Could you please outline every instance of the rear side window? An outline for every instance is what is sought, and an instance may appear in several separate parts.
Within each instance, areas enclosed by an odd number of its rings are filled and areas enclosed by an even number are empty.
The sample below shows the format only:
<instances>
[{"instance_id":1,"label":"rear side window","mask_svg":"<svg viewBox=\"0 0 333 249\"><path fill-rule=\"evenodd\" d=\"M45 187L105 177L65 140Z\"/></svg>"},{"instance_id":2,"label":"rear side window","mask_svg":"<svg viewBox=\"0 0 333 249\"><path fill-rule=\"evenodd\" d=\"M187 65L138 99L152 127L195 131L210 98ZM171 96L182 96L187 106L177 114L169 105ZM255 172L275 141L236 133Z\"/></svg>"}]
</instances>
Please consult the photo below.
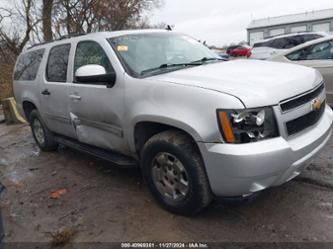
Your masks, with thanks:
<instances>
[{"instance_id":1,"label":"rear side window","mask_svg":"<svg viewBox=\"0 0 333 249\"><path fill-rule=\"evenodd\" d=\"M64 45L60 45L52 48L49 54L49 56L46 71L46 75L47 81L52 82L66 82L67 76L68 61L71 44L66 44Z\"/></svg>"},{"instance_id":2,"label":"rear side window","mask_svg":"<svg viewBox=\"0 0 333 249\"><path fill-rule=\"evenodd\" d=\"M45 49L39 49L41 50L32 51L21 55L18 60L14 73L14 80L18 80L31 81L35 80L37 75L40 64L42 60Z\"/></svg>"}]
</instances>

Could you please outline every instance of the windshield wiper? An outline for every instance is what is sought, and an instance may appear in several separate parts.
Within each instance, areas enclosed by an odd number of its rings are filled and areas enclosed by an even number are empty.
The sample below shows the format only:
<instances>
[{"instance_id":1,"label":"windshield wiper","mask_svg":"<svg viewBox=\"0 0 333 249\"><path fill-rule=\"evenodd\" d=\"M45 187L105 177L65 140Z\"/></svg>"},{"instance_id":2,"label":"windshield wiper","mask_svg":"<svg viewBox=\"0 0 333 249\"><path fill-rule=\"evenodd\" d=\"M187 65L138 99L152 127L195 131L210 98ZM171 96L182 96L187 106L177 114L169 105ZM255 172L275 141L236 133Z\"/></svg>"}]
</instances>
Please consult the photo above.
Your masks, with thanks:
<instances>
[{"instance_id":1,"label":"windshield wiper","mask_svg":"<svg viewBox=\"0 0 333 249\"><path fill-rule=\"evenodd\" d=\"M142 71L141 74L141 75L145 75L144 74L156 71L163 69L165 69L177 67L183 67L194 66L198 66L203 65L203 63L210 61L224 61L224 59L220 58L213 57L211 58L203 57L202 59L190 62L185 63L169 64L161 64L160 66Z\"/></svg>"},{"instance_id":2,"label":"windshield wiper","mask_svg":"<svg viewBox=\"0 0 333 249\"><path fill-rule=\"evenodd\" d=\"M160 66L153 68L141 71L141 75L145 75L144 74L159 70L164 69L172 68L177 67L181 67L194 66L198 66L202 65L202 62L199 61L195 62L184 63L170 64L161 64Z\"/></svg>"},{"instance_id":3,"label":"windshield wiper","mask_svg":"<svg viewBox=\"0 0 333 249\"><path fill-rule=\"evenodd\" d=\"M204 57L201 59L196 61L190 62L193 63L202 63L210 61L226 61L222 58L212 57L213 58Z\"/></svg>"}]
</instances>

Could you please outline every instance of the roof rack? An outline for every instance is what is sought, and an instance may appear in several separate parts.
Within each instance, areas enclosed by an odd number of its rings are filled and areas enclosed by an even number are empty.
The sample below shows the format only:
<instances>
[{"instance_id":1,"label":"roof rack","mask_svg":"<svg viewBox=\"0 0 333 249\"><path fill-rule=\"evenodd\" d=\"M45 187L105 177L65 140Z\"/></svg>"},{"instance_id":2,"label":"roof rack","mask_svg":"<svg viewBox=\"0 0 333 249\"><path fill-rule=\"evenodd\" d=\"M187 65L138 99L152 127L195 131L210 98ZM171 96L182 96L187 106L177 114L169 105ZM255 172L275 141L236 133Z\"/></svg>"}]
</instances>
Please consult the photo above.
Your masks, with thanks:
<instances>
[{"instance_id":1,"label":"roof rack","mask_svg":"<svg viewBox=\"0 0 333 249\"><path fill-rule=\"evenodd\" d=\"M62 36L60 38L53 40L49 41L36 44L33 45L27 48L28 50L33 48L36 47L44 45L52 42L68 39L81 36L86 35L86 33L79 33L75 34L70 34Z\"/></svg>"}]
</instances>

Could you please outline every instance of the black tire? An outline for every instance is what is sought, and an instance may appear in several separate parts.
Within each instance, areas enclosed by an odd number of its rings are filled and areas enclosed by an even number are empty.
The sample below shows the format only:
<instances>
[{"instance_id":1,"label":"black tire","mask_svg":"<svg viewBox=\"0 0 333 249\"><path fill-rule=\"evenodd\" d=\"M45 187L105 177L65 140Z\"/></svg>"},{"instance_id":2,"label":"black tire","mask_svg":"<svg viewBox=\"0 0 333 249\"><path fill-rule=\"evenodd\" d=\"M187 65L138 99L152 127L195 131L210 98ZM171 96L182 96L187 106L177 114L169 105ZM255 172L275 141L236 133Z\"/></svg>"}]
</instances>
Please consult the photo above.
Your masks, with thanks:
<instances>
[{"instance_id":1,"label":"black tire","mask_svg":"<svg viewBox=\"0 0 333 249\"><path fill-rule=\"evenodd\" d=\"M161 206L167 210L174 213L188 216L196 214L209 205L212 199L212 195L207 176L205 171L204 164L199 151L193 140L187 135L180 131L174 130L170 130L158 134L149 139L144 146L141 152L142 171L145 179L152 194ZM154 182L153 171L153 160L161 153L173 154L182 164L187 171L189 186L186 195L180 200L171 200L161 193Z\"/></svg>"},{"instance_id":2,"label":"black tire","mask_svg":"<svg viewBox=\"0 0 333 249\"><path fill-rule=\"evenodd\" d=\"M57 150L58 146L57 142L55 141L53 133L49 130L44 122L41 117L38 111L34 110L30 113L29 117L29 121L31 128L33 136L37 144L42 151L47 151L45 152L53 151ZM37 133L34 127L34 124L37 119L41 125L41 126L43 133L43 142L40 142L37 138Z\"/></svg>"}]
</instances>

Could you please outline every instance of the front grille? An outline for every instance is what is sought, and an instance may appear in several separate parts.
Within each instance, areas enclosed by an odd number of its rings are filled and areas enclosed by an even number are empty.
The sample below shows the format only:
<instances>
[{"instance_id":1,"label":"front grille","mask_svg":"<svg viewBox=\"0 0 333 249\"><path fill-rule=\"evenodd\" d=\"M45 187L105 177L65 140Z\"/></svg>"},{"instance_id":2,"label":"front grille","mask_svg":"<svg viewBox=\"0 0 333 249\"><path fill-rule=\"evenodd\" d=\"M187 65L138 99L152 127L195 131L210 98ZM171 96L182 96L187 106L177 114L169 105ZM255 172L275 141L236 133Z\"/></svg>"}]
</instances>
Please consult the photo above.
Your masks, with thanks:
<instances>
[{"instance_id":1,"label":"front grille","mask_svg":"<svg viewBox=\"0 0 333 249\"><path fill-rule=\"evenodd\" d=\"M320 94L324 89L324 84L321 84L318 88L313 91L309 93L293 99L288 101L281 101L284 102L280 105L283 112L285 112L293 109L311 101L315 98L319 96Z\"/></svg>"},{"instance_id":2,"label":"front grille","mask_svg":"<svg viewBox=\"0 0 333 249\"><path fill-rule=\"evenodd\" d=\"M309 113L305 115L294 120L290 121L286 123L287 131L289 136L297 133L317 123L323 114L325 109L325 101L324 101L321 106L319 110L316 110Z\"/></svg>"}]
</instances>

